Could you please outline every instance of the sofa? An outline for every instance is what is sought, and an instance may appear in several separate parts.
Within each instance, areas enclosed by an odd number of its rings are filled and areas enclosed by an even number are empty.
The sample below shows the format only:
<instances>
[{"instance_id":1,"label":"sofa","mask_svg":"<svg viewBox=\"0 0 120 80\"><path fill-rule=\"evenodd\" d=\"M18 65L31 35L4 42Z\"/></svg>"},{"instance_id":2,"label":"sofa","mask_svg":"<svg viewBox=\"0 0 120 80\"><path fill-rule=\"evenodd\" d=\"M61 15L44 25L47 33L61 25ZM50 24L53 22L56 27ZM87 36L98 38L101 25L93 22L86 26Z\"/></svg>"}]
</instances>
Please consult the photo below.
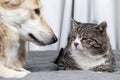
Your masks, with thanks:
<instances>
[{"instance_id":1,"label":"sofa","mask_svg":"<svg viewBox=\"0 0 120 80\"><path fill-rule=\"evenodd\" d=\"M32 51L27 54L27 58L26 63L24 67L32 72L33 73L28 74L26 77L19 79L12 79L14 78L10 79L0 78L0 80L120 80L120 50L116 50L112 51L114 52L116 63L117 66L115 72L111 73L104 73L91 71L79 70L68 70L66 71L62 70L58 71L56 70L57 66L53 62L57 56L58 55L58 51Z\"/></svg>"}]
</instances>

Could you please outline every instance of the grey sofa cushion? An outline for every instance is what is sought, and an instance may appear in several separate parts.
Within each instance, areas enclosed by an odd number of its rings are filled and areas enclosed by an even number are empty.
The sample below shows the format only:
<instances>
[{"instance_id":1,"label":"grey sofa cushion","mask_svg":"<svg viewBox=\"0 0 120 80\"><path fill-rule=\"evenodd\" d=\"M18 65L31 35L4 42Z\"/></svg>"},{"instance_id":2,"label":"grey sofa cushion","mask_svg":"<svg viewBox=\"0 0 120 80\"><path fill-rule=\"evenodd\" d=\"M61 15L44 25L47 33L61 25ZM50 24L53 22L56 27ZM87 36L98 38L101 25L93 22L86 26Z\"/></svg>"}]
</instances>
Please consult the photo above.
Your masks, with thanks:
<instances>
[{"instance_id":1,"label":"grey sofa cushion","mask_svg":"<svg viewBox=\"0 0 120 80\"><path fill-rule=\"evenodd\" d=\"M41 51L29 52L26 62L25 68L31 71L32 71L32 73L21 79L18 80L22 80L120 80L120 52L119 50L115 50L114 52L117 65L116 71L112 73L101 73L90 71L79 70L69 71L71 70L67 71L56 71L56 67L57 67L56 65L52 63L58 54L58 52L56 51ZM0 80L16 80L18 79L8 79L0 78Z\"/></svg>"}]
</instances>

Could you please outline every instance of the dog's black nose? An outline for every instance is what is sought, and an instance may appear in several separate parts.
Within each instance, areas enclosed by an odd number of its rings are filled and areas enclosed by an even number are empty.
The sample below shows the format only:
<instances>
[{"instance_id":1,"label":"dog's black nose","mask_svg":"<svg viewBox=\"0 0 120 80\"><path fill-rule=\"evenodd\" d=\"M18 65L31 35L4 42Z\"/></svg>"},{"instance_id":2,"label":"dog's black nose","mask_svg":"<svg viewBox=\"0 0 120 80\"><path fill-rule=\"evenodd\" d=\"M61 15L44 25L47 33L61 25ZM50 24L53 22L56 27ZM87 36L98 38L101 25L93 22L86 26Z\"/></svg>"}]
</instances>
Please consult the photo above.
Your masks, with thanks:
<instances>
[{"instance_id":1,"label":"dog's black nose","mask_svg":"<svg viewBox=\"0 0 120 80\"><path fill-rule=\"evenodd\" d=\"M58 40L58 39L54 34L53 36L53 43L57 42Z\"/></svg>"}]
</instances>

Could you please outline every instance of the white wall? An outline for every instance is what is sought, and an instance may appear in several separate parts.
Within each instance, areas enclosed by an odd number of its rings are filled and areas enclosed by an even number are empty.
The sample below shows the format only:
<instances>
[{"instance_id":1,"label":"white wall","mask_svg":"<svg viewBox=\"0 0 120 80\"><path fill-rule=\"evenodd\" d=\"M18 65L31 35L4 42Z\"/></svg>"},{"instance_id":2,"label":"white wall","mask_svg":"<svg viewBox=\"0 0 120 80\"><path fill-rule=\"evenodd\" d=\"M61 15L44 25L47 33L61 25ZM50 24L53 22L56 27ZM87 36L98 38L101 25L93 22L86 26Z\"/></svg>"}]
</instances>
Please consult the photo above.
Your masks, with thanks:
<instances>
[{"instance_id":1,"label":"white wall","mask_svg":"<svg viewBox=\"0 0 120 80\"><path fill-rule=\"evenodd\" d=\"M30 50L57 50L61 47L65 47L65 46L67 42L67 37L71 27L71 18L72 13L74 13L74 16L73 16L75 19L84 23L86 22L90 22L99 23L103 21L107 21L108 25L107 31L110 38L110 41L113 49L120 49L120 15L120 0L46 0L41 0L42 6L41 11L45 19L51 27L59 39L59 41L58 42L54 44L49 46L43 47L36 46L32 44L30 44ZM74 7L73 5L73 1L74 1ZM73 10L74 12L72 12ZM73 9L74 8L74 11Z\"/></svg>"},{"instance_id":2,"label":"white wall","mask_svg":"<svg viewBox=\"0 0 120 80\"><path fill-rule=\"evenodd\" d=\"M86 23L84 22L88 22L88 21L90 17L88 14L89 10L90 9L88 3L89 5L89 0L75 0L74 9L74 19L78 20L78 21Z\"/></svg>"},{"instance_id":3,"label":"white wall","mask_svg":"<svg viewBox=\"0 0 120 80\"><path fill-rule=\"evenodd\" d=\"M115 7L114 0L103 0L105 1L101 0L92 0L92 4L93 6L91 12L91 22L94 22L95 21L99 23L103 21L106 21L108 24L107 30L108 34L110 37L110 41L112 45L112 48L115 49L116 49L116 35L115 37L116 33L115 31L116 29L115 28L116 24L115 20L116 18L115 14L116 15L115 9L116 11Z\"/></svg>"},{"instance_id":4,"label":"white wall","mask_svg":"<svg viewBox=\"0 0 120 80\"><path fill-rule=\"evenodd\" d=\"M69 39L67 37L71 28L71 21L72 17L71 19L72 15L72 4L73 0L64 0L65 3L64 8L63 18L62 23L61 29L60 42L58 46L59 46L59 50L61 47L65 47L67 43L67 39Z\"/></svg>"},{"instance_id":5,"label":"white wall","mask_svg":"<svg viewBox=\"0 0 120 80\"><path fill-rule=\"evenodd\" d=\"M116 0L116 2L117 8L116 6L117 10L117 13L116 18L118 18L117 23L118 29L116 29L116 32L119 33L115 36L119 37L117 41L117 45L119 50L120 48L120 0Z\"/></svg>"},{"instance_id":6,"label":"white wall","mask_svg":"<svg viewBox=\"0 0 120 80\"><path fill-rule=\"evenodd\" d=\"M98 24L102 22L102 21L106 21L108 24L107 31L110 38L110 41L113 49L117 49L119 47L117 46L119 41L119 45L120 43L120 41L117 40L120 39L118 37L120 33L118 33L118 31L120 32L118 22L119 24L118 19L118 17L116 17L117 13L117 8L120 9L120 6L118 6L116 5L116 1L120 1L120 0L75 0L75 5L74 10L75 8L74 17L75 19L82 22L91 22L98 23Z\"/></svg>"}]
</instances>

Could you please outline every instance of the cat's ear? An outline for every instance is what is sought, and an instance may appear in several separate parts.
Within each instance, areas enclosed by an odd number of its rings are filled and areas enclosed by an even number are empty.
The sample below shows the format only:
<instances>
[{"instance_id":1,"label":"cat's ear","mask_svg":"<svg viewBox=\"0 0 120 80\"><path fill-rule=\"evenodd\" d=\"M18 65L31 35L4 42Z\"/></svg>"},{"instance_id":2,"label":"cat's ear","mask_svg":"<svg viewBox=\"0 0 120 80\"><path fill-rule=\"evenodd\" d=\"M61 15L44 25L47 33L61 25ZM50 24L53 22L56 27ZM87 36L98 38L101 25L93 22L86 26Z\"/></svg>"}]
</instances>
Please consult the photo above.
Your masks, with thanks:
<instances>
[{"instance_id":1,"label":"cat's ear","mask_svg":"<svg viewBox=\"0 0 120 80\"><path fill-rule=\"evenodd\" d=\"M103 22L99 24L97 28L102 31L104 31L102 32L106 31L107 26L107 23L108 22L104 21Z\"/></svg>"},{"instance_id":2,"label":"cat's ear","mask_svg":"<svg viewBox=\"0 0 120 80\"><path fill-rule=\"evenodd\" d=\"M75 20L76 19L71 19L73 26L72 24L73 28L77 27L82 23Z\"/></svg>"}]
</instances>

